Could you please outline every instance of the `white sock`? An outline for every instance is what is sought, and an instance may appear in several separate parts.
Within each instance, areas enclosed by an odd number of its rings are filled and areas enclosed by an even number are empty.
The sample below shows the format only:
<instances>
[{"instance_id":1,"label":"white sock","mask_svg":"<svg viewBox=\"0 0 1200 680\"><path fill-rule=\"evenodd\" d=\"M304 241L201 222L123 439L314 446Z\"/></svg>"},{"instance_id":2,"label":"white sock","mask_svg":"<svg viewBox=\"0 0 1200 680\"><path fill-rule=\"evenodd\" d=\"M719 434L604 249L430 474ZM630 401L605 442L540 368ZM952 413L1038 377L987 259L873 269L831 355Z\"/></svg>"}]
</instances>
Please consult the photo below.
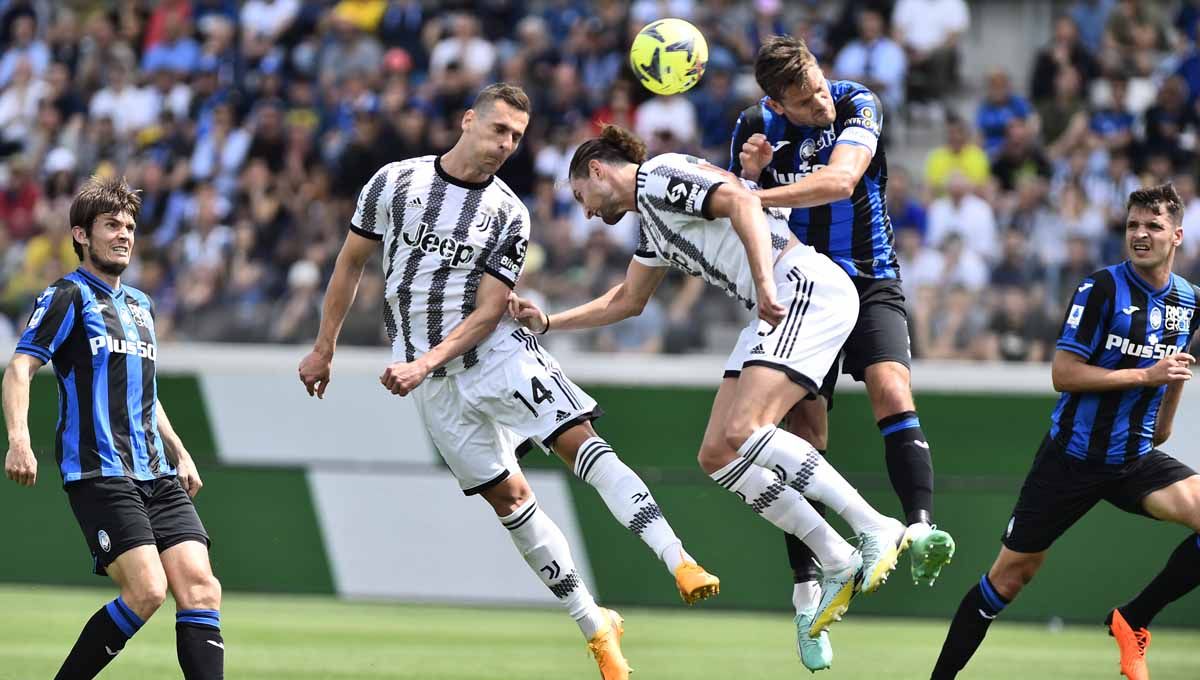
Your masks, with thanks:
<instances>
[{"instance_id":1,"label":"white sock","mask_svg":"<svg viewBox=\"0 0 1200 680\"><path fill-rule=\"evenodd\" d=\"M794 584L792 599L793 605L797 614L802 613L810 608L820 603L821 592L817 582L813 581Z\"/></svg>"},{"instance_id":2,"label":"white sock","mask_svg":"<svg viewBox=\"0 0 1200 680\"><path fill-rule=\"evenodd\" d=\"M497 518L509 531L514 543L530 567L546 585L578 624L586 639L591 640L597 633L608 625L607 618L595 602L587 587L577 573L565 536L553 521L539 509L535 498L531 497L509 515Z\"/></svg>"},{"instance_id":3,"label":"white sock","mask_svg":"<svg viewBox=\"0 0 1200 680\"><path fill-rule=\"evenodd\" d=\"M813 552L824 567L836 569L849 562L854 550L799 493L769 471L755 466L747 459L739 457L709 476L720 485L736 494L756 512L779 528L801 539Z\"/></svg>"},{"instance_id":4,"label":"white sock","mask_svg":"<svg viewBox=\"0 0 1200 680\"><path fill-rule=\"evenodd\" d=\"M821 502L844 519L857 534L888 523L888 518L877 511L807 442L791 433L773 426L765 426L755 431L739 450L740 454L755 464L775 472L806 497Z\"/></svg>"},{"instance_id":5,"label":"white sock","mask_svg":"<svg viewBox=\"0 0 1200 680\"><path fill-rule=\"evenodd\" d=\"M646 543L656 556L663 560L671 574L683 561L694 561L684 550L681 542L666 519L643 481L617 455L606 441L599 437L590 437L579 447L573 472L597 491L615 518Z\"/></svg>"}]
</instances>

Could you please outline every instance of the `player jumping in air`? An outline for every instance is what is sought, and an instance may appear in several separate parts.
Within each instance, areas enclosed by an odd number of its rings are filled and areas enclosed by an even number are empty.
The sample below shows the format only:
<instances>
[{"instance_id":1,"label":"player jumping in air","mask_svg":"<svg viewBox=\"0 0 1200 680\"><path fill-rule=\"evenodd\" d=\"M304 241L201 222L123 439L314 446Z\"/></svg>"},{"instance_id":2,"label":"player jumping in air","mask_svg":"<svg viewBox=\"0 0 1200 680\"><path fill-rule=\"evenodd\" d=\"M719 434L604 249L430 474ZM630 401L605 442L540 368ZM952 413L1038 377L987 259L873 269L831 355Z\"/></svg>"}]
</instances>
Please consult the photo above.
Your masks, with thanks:
<instances>
[{"instance_id":1,"label":"player jumping in air","mask_svg":"<svg viewBox=\"0 0 1200 680\"><path fill-rule=\"evenodd\" d=\"M1079 285L1065 317L1052 366L1052 381L1061 394L1051 417L1051 424L1026 478L994 565L962 599L931 677L935 680L955 678L982 642L991 623L1034 577L1053 542L1102 499L1129 513L1174 522L1200 533L1200 475L1156 447L1168 439L1184 383L1190 379L1194 357L1186 352L1195 333L1194 319L1200 289L1172 272L1174 254L1183 239L1181 199L1171 184L1137 190L1129 196L1125 236L1130 259L1094 273ZM1150 641L1149 624L1160 610L1200 585L1200 535L1191 532L1171 554L1164 569L1133 600L1110 611L1106 622L1120 649L1120 672L1132 680L1149 680L1145 656Z\"/></svg>"},{"instance_id":2,"label":"player jumping in air","mask_svg":"<svg viewBox=\"0 0 1200 680\"><path fill-rule=\"evenodd\" d=\"M52 284L40 296L3 379L3 404L9 440L5 476L26 487L37 481L37 463L29 440L28 413L31 378L44 363L53 362L59 393L56 457L68 499L90 549L96 575L107 575L120 587L120 595L91 616L56 676L58 680L84 680L98 675L163 603L169 587L176 602L177 656L186 680L218 680L223 677L224 649L220 619L221 588L210 567L209 539L191 499L203 486L195 466L157 398L156 371L157 350L151 301L144 293L120 282L133 251L140 197L120 178L92 178L80 189L69 210L74 248L82 263L78 269Z\"/></svg>"},{"instance_id":3,"label":"player jumping in air","mask_svg":"<svg viewBox=\"0 0 1200 680\"><path fill-rule=\"evenodd\" d=\"M511 312L533 331L597 328L639 314L671 266L715 285L758 314L759 320L744 329L726 365L699 454L700 465L718 484L742 498L756 512L787 533L805 541L822 560L822 598L804 613L814 636L824 630L845 611L854 592L876 590L895 566L905 526L878 513L805 441L774 426L798 401L815 392L854 324L859 300L849 279L834 262L795 240L780 211L764 211L755 193L723 171L689 155L665 154L646 161L644 144L625 129L610 125L576 149L568 174L575 197L587 213L613 225L631 210L641 214L640 243L623 282L592 302L549 316L529 301L514 298ZM860 535L861 552L854 550L805 500L806 496L832 507Z\"/></svg>"},{"instance_id":4,"label":"player jumping in air","mask_svg":"<svg viewBox=\"0 0 1200 680\"><path fill-rule=\"evenodd\" d=\"M865 382L874 417L884 441L886 466L909 525L903 545L911 550L913 580L930 586L955 553L951 535L931 525L934 476L930 449L916 413L910 385L910 357L908 323L886 200L887 165L884 150L878 147L884 118L878 97L859 83L826 79L814 57L800 38L777 36L766 41L755 60L755 76L766 97L741 113L733 134L731 171L760 184L759 199L765 207L791 208L789 227L799 240L833 259L851 278L859 296L859 318L841 351L841 370ZM798 645L803 664L812 671L828 668L833 654L828 637L807 638L800 616L819 596L814 584L818 572L811 551L791 535L785 537L793 573ZM789 430L812 443L823 455L828 444L827 410L831 408L839 369L836 361L821 384L820 398L801 402L788 417Z\"/></svg>"},{"instance_id":5,"label":"player jumping in air","mask_svg":"<svg viewBox=\"0 0 1200 680\"><path fill-rule=\"evenodd\" d=\"M598 492L617 520L641 538L674 574L681 597L689 603L718 594L719 580L698 566L686 552L644 483L594 430L590 422L601 414L595 401L572 382L530 333L504 317L509 292L521 275L531 222L523 202L494 174L515 150L529 121L530 102L522 89L503 83L484 88L462 120L462 137L446 155L416 158L386 165L365 185L326 294L320 332L313 351L301 361L299 373L310 394L324 396L338 334L355 294L364 266L382 241L387 284L385 324L393 343L393 360L380 379L394 395L413 395L428 432L467 496L479 494L491 505L528 564L579 624L606 680L626 678L630 669L621 651L622 619L613 611L598 607L576 571L565 536L539 506L517 462L518 450L527 439L556 454Z\"/></svg>"}]
</instances>

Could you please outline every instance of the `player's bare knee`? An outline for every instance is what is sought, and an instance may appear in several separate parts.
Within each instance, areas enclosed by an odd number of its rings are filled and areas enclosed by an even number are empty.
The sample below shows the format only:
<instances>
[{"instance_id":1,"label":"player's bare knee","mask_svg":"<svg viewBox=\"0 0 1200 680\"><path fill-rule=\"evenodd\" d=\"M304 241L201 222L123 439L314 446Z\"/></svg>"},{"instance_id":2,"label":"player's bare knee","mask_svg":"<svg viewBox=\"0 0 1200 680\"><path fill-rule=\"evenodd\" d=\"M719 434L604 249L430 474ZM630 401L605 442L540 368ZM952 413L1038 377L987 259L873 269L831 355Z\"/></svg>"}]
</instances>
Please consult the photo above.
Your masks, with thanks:
<instances>
[{"instance_id":1,"label":"player's bare knee","mask_svg":"<svg viewBox=\"0 0 1200 680\"><path fill-rule=\"evenodd\" d=\"M532 489L523 478L511 478L485 491L480 494L493 508L498 516L507 516L527 502L533 495Z\"/></svg>"},{"instance_id":2,"label":"player's bare knee","mask_svg":"<svg viewBox=\"0 0 1200 680\"><path fill-rule=\"evenodd\" d=\"M989 580L1001 596L1010 601L1014 599L1026 585L1032 581L1038 569L1040 563L1020 561L994 566L988 575Z\"/></svg>"},{"instance_id":3,"label":"player's bare knee","mask_svg":"<svg viewBox=\"0 0 1200 680\"><path fill-rule=\"evenodd\" d=\"M739 450L761 425L758 421L747 414L736 414L730 420L724 431L724 444L734 451Z\"/></svg>"},{"instance_id":4,"label":"player's bare knee","mask_svg":"<svg viewBox=\"0 0 1200 680\"><path fill-rule=\"evenodd\" d=\"M908 370L902 365L895 362L887 362L869 367L866 372L868 394L875 416L879 419L907 411L915 410Z\"/></svg>"},{"instance_id":5,"label":"player's bare knee","mask_svg":"<svg viewBox=\"0 0 1200 680\"><path fill-rule=\"evenodd\" d=\"M219 580L210 573L191 577L188 582L176 592L177 603L180 609L220 609L222 590Z\"/></svg>"},{"instance_id":6,"label":"player's bare knee","mask_svg":"<svg viewBox=\"0 0 1200 680\"><path fill-rule=\"evenodd\" d=\"M737 457L736 451L718 443L710 442L705 442L701 446L697 459L700 466L706 474L711 474L724 467Z\"/></svg>"},{"instance_id":7,"label":"player's bare knee","mask_svg":"<svg viewBox=\"0 0 1200 680\"><path fill-rule=\"evenodd\" d=\"M122 598L128 606L144 620L149 618L165 601L168 589L165 575L156 575L127 585L122 591Z\"/></svg>"}]
</instances>

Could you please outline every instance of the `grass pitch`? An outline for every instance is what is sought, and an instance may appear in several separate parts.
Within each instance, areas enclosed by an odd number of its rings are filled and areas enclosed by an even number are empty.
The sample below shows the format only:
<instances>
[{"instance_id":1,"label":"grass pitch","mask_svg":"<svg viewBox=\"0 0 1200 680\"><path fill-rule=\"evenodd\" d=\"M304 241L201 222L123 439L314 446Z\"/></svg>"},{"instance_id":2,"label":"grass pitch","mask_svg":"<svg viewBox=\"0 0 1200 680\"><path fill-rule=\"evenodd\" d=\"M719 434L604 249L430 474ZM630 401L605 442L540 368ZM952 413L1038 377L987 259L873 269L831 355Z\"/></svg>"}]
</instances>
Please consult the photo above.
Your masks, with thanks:
<instances>
[{"instance_id":1,"label":"grass pitch","mask_svg":"<svg viewBox=\"0 0 1200 680\"><path fill-rule=\"evenodd\" d=\"M597 673L575 626L558 610L418 606L340 601L330 598L227 594L222 612L227 651L227 677L231 680L286 679L336 680L390 678L437 680L597 678ZM722 613L681 608L672 610L621 609L626 619L625 651L640 680L790 680L809 677L794 655L791 619L785 614ZM0 680L38 680L52 678L87 617L116 593L106 590L0 585ZM967 680L1088 680L1117 677L1117 649L1099 626L1069 626L1056 633L1044 626L997 623L963 678ZM859 618L851 615L832 629L835 652L834 668L816 676L816 680L861 679L902 680L927 678L948 626L946 621ZM127 680L159 680L182 677L175 660L173 603L169 601L100 677ZM1149 660L1155 680L1196 680L1200 673L1200 631L1156 629Z\"/></svg>"}]
</instances>

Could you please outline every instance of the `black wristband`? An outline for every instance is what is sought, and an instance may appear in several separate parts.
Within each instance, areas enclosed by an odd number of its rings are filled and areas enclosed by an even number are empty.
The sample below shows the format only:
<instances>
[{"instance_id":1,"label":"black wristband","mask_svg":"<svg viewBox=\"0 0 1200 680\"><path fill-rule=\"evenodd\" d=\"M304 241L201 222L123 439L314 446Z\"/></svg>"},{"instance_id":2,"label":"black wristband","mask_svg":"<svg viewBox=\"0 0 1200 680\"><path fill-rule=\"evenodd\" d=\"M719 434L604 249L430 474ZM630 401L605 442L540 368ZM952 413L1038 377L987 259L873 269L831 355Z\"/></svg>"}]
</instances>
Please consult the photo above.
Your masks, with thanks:
<instances>
[{"instance_id":1,"label":"black wristband","mask_svg":"<svg viewBox=\"0 0 1200 680\"><path fill-rule=\"evenodd\" d=\"M543 310L543 314L545 318L545 325L543 330L537 335L545 335L549 331L550 325L550 315Z\"/></svg>"}]
</instances>

